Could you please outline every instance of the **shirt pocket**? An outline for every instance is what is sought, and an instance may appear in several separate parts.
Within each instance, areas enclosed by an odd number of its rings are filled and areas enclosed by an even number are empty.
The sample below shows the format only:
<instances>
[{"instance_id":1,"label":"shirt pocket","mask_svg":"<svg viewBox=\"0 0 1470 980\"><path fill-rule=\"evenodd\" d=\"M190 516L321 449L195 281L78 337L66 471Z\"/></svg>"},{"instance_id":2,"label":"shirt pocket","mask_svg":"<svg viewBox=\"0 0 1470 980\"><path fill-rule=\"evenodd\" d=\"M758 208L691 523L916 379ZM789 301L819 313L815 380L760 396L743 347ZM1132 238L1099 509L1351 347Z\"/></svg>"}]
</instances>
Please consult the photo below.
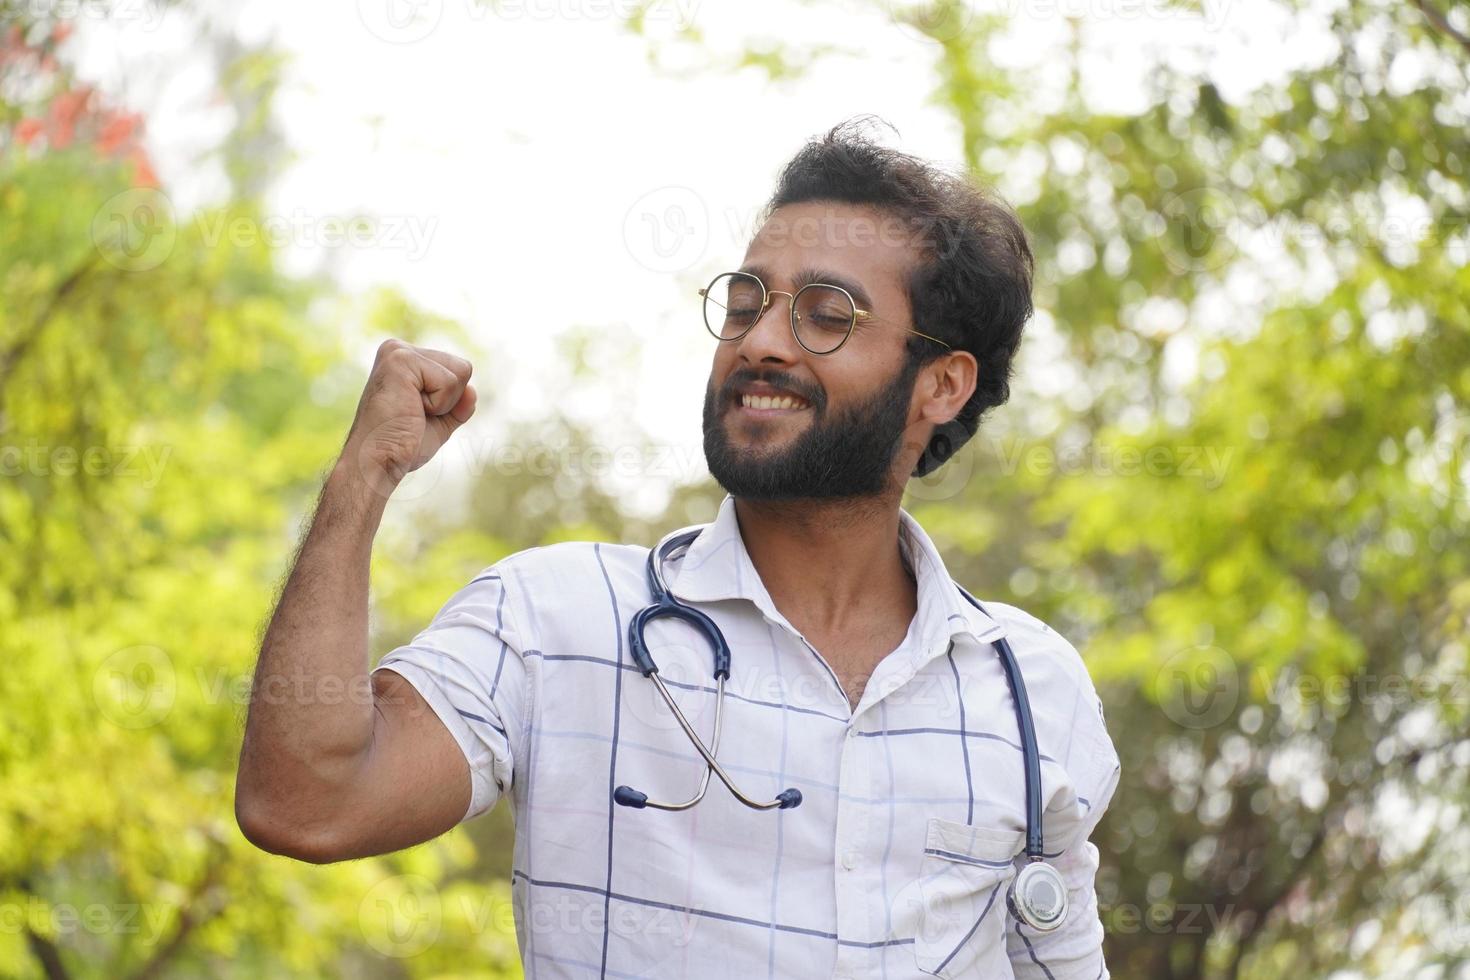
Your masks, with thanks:
<instances>
[{"instance_id":1,"label":"shirt pocket","mask_svg":"<svg viewBox=\"0 0 1470 980\"><path fill-rule=\"evenodd\" d=\"M935 818L929 820L917 889L922 904L914 946L917 967L925 973L946 978L969 977L1011 977L1006 952L1006 892L1016 872L1013 860L1024 848L1024 834L1020 831L971 825Z\"/></svg>"}]
</instances>

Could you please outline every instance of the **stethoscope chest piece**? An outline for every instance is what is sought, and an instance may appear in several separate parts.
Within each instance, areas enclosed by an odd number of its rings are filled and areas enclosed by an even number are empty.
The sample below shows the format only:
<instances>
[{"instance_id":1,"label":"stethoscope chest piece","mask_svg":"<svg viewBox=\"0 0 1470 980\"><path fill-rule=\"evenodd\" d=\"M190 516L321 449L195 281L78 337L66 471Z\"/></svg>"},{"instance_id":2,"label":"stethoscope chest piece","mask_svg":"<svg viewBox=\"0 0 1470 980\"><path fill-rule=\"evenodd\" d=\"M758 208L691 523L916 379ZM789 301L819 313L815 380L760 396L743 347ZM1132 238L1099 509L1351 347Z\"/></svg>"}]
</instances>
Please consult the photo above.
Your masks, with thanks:
<instances>
[{"instance_id":1,"label":"stethoscope chest piece","mask_svg":"<svg viewBox=\"0 0 1470 980\"><path fill-rule=\"evenodd\" d=\"M1067 889L1065 881L1054 867L1044 861L1034 860L1028 862L1018 873L1008 890L1007 903L1012 914L1020 921L1040 932L1049 932L1058 927L1065 918L1067 909Z\"/></svg>"}]
</instances>

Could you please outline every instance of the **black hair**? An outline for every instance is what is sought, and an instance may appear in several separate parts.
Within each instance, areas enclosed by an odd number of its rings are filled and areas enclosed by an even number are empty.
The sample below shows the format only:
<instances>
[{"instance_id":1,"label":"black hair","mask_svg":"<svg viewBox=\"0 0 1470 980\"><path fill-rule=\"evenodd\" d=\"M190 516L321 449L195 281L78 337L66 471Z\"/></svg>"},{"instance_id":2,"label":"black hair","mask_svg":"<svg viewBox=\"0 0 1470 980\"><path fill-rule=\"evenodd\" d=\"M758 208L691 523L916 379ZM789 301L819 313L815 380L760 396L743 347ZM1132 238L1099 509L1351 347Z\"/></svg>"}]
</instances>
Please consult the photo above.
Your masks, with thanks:
<instances>
[{"instance_id":1,"label":"black hair","mask_svg":"<svg viewBox=\"0 0 1470 980\"><path fill-rule=\"evenodd\" d=\"M873 141L864 132L867 117L855 117L810 140L783 168L775 191L763 212L766 219L779 207L805 202L828 201L869 206L907 227L921 255L905 282L915 328L973 354L978 362L976 389L953 421L936 426L913 474L920 477L937 468L973 437L985 412L1007 401L1014 357L1032 308L1031 292L1034 263L1024 229L1014 211L994 193L965 177ZM910 334L906 355L920 366L947 352L932 341Z\"/></svg>"}]
</instances>

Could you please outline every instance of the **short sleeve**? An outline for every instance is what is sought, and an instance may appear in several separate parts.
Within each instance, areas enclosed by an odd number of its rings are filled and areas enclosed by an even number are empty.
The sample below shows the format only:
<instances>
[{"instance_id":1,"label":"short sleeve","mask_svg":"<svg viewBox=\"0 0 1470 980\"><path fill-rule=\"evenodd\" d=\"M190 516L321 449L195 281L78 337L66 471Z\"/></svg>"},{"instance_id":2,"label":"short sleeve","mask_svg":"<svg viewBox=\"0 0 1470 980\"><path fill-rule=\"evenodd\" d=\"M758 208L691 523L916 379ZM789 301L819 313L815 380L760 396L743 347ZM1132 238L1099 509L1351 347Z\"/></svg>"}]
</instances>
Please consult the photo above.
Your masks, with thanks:
<instances>
[{"instance_id":1,"label":"short sleeve","mask_svg":"<svg viewBox=\"0 0 1470 980\"><path fill-rule=\"evenodd\" d=\"M527 679L522 651L528 647L516 624L500 566L490 566L454 594L415 638L385 655L373 671L391 669L412 684L451 733L467 761L471 776L471 801L461 823L491 809L512 784L526 719Z\"/></svg>"}]
</instances>

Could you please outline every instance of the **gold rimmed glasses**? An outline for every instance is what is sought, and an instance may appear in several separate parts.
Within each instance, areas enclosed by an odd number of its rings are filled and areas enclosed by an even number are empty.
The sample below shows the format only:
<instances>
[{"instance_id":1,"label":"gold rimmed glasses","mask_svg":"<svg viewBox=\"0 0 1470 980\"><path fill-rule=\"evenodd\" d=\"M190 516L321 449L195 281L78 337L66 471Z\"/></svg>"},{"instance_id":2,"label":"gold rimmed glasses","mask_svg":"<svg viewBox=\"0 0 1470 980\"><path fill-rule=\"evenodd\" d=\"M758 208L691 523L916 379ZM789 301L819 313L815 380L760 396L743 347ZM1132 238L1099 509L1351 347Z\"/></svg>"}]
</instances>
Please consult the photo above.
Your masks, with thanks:
<instances>
[{"instance_id":1,"label":"gold rimmed glasses","mask_svg":"<svg viewBox=\"0 0 1470 980\"><path fill-rule=\"evenodd\" d=\"M794 293L767 289L762 280L752 273L728 272L716 276L707 287L700 289L706 328L720 341L733 341L742 338L763 315L775 296L784 295L790 299L790 322L795 339L808 352L818 355L832 354L846 343L858 321L871 318L872 312L858 308L851 294L841 286L809 282ZM919 331L908 329L913 333L952 349L950 344Z\"/></svg>"}]
</instances>

